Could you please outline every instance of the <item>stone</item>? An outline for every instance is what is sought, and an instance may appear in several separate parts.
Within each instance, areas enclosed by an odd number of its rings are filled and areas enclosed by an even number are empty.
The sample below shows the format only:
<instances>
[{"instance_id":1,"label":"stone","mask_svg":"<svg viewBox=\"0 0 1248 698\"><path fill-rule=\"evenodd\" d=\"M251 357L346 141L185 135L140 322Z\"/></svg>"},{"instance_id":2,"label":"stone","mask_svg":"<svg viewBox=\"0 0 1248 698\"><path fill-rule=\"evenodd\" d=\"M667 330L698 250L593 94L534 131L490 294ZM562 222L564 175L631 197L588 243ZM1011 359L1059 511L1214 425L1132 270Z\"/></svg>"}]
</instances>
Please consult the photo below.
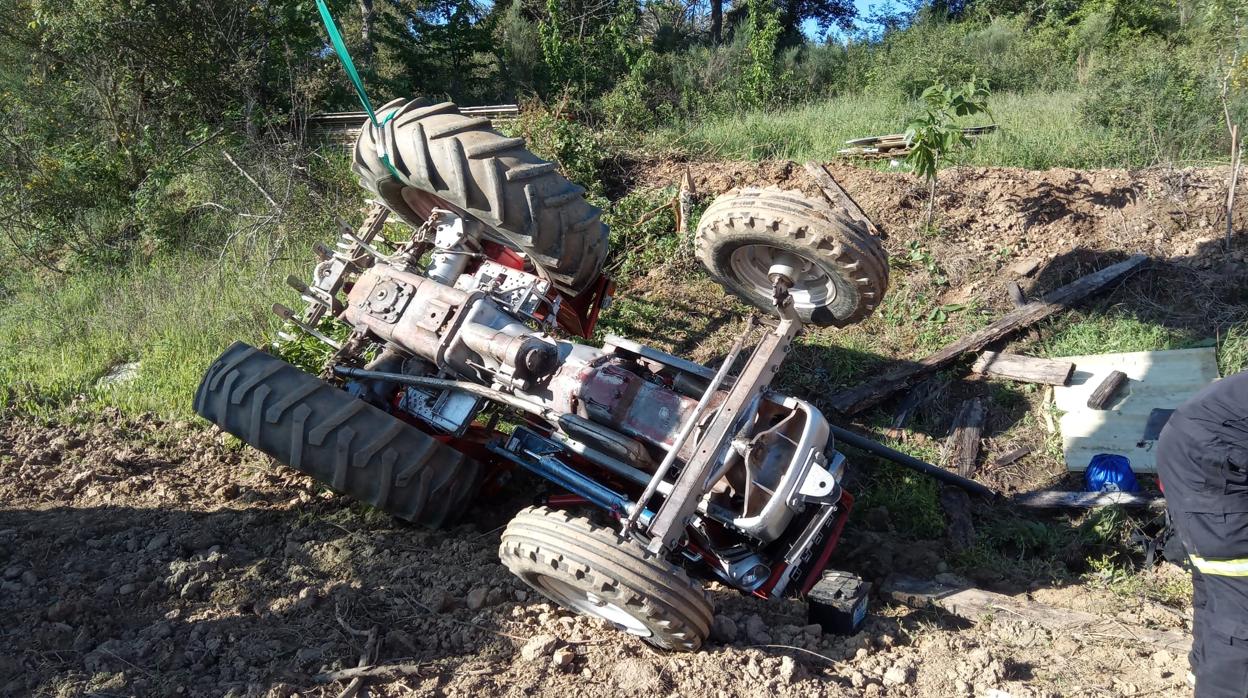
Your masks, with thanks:
<instances>
[{"instance_id":1,"label":"stone","mask_svg":"<svg viewBox=\"0 0 1248 698\"><path fill-rule=\"evenodd\" d=\"M120 586L116 592L120 595L128 595L134 593L138 588L136 584L132 583L127 583Z\"/></svg>"},{"instance_id":2,"label":"stone","mask_svg":"<svg viewBox=\"0 0 1248 698\"><path fill-rule=\"evenodd\" d=\"M851 686L855 688L860 689L864 687L866 683L866 677L861 671L853 671L849 678Z\"/></svg>"},{"instance_id":3,"label":"stone","mask_svg":"<svg viewBox=\"0 0 1248 698\"><path fill-rule=\"evenodd\" d=\"M752 614L746 618L745 627L745 634L748 641L754 644L769 644L773 641L766 624L758 614Z\"/></svg>"},{"instance_id":4,"label":"stone","mask_svg":"<svg viewBox=\"0 0 1248 698\"><path fill-rule=\"evenodd\" d=\"M1165 650L1161 650L1152 655L1152 661L1155 666L1160 667L1164 667L1174 662L1174 655Z\"/></svg>"},{"instance_id":5,"label":"stone","mask_svg":"<svg viewBox=\"0 0 1248 698\"><path fill-rule=\"evenodd\" d=\"M1009 269L1009 273L1019 276L1029 276L1035 272L1039 267L1041 262L1036 258L1025 258L1011 265Z\"/></svg>"},{"instance_id":6,"label":"stone","mask_svg":"<svg viewBox=\"0 0 1248 698\"><path fill-rule=\"evenodd\" d=\"M187 582L181 589L179 595L183 599L191 599L202 593L207 586L208 579L207 575L205 575Z\"/></svg>"},{"instance_id":7,"label":"stone","mask_svg":"<svg viewBox=\"0 0 1248 698\"><path fill-rule=\"evenodd\" d=\"M437 588L430 588L423 596L422 602L432 611L436 613L442 613L452 608L454 604L454 600L448 593L441 589Z\"/></svg>"},{"instance_id":8,"label":"stone","mask_svg":"<svg viewBox=\"0 0 1248 698\"><path fill-rule=\"evenodd\" d=\"M913 672L911 666L900 664L895 664L886 671L883 676L883 684L886 686L896 686L910 683L913 677Z\"/></svg>"},{"instance_id":9,"label":"stone","mask_svg":"<svg viewBox=\"0 0 1248 698\"><path fill-rule=\"evenodd\" d=\"M521 657L528 661L533 661L552 654L559 643L558 638L550 634L541 634L531 638L521 649Z\"/></svg>"},{"instance_id":10,"label":"stone","mask_svg":"<svg viewBox=\"0 0 1248 698\"><path fill-rule=\"evenodd\" d=\"M731 617L716 614L713 619L710 631L710 639L723 644L728 644L734 642L738 636L738 628L736 623Z\"/></svg>"},{"instance_id":11,"label":"stone","mask_svg":"<svg viewBox=\"0 0 1248 698\"><path fill-rule=\"evenodd\" d=\"M28 586L34 586L38 581L37 575L31 570L27 570L22 573L20 578L22 583Z\"/></svg>"},{"instance_id":12,"label":"stone","mask_svg":"<svg viewBox=\"0 0 1248 698\"><path fill-rule=\"evenodd\" d=\"M469 591L464 602L468 610L480 610L485 604L489 590L483 587L478 587Z\"/></svg>"},{"instance_id":13,"label":"stone","mask_svg":"<svg viewBox=\"0 0 1248 698\"><path fill-rule=\"evenodd\" d=\"M565 670L569 670L575 658L575 652L570 648L565 647L555 650L552 656L552 666L558 669Z\"/></svg>"},{"instance_id":14,"label":"stone","mask_svg":"<svg viewBox=\"0 0 1248 698\"><path fill-rule=\"evenodd\" d=\"M302 665L306 665L320 660L323 655L323 649L320 647L307 647L299 649L296 653L295 658L296 663Z\"/></svg>"},{"instance_id":15,"label":"stone","mask_svg":"<svg viewBox=\"0 0 1248 698\"><path fill-rule=\"evenodd\" d=\"M168 545L170 538L169 533L162 532L153 537L145 546L145 551L150 552L155 552Z\"/></svg>"},{"instance_id":16,"label":"stone","mask_svg":"<svg viewBox=\"0 0 1248 698\"><path fill-rule=\"evenodd\" d=\"M4 569L3 576L5 580L13 580L19 578L23 572L23 567L16 565L12 565Z\"/></svg>"},{"instance_id":17,"label":"stone","mask_svg":"<svg viewBox=\"0 0 1248 698\"><path fill-rule=\"evenodd\" d=\"M46 609L46 615L49 620L55 622L67 621L75 612L74 604L66 600L62 600L54 603Z\"/></svg>"},{"instance_id":18,"label":"stone","mask_svg":"<svg viewBox=\"0 0 1248 698\"><path fill-rule=\"evenodd\" d=\"M800 667L792 657L784 656L781 659L777 674L782 684L788 685L794 683L797 679L800 671Z\"/></svg>"}]
</instances>

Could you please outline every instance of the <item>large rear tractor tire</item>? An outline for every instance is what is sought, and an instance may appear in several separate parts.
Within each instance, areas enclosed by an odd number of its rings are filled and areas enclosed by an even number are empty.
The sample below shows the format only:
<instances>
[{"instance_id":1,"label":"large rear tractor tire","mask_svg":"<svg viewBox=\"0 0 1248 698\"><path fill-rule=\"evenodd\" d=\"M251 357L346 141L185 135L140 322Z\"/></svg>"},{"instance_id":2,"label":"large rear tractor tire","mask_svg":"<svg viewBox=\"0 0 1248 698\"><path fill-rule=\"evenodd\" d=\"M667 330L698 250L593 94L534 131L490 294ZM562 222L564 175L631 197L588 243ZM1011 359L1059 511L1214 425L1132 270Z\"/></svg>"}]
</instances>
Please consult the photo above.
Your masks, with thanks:
<instances>
[{"instance_id":1,"label":"large rear tractor tire","mask_svg":"<svg viewBox=\"0 0 1248 698\"><path fill-rule=\"evenodd\" d=\"M888 259L878 239L861 222L823 202L815 202L800 193L771 187L740 189L718 197L703 214L696 233L696 254L709 272L725 289L765 312L773 312L772 287L768 272L775 264L797 262L798 274L790 291L798 316L807 324L842 327L866 319L882 302L888 283Z\"/></svg>"},{"instance_id":2,"label":"large rear tractor tire","mask_svg":"<svg viewBox=\"0 0 1248 698\"><path fill-rule=\"evenodd\" d=\"M518 513L502 534L499 558L518 577L557 604L585 615L601 618L659 648L676 651L696 651L709 633L714 610L703 588L678 567L611 529L559 510L533 506Z\"/></svg>"},{"instance_id":3,"label":"large rear tractor tire","mask_svg":"<svg viewBox=\"0 0 1248 698\"><path fill-rule=\"evenodd\" d=\"M480 486L482 465L403 421L274 357L241 342L235 342L212 364L196 392L194 411L260 451L340 491L405 520L432 527L450 523L465 511Z\"/></svg>"},{"instance_id":4,"label":"large rear tractor tire","mask_svg":"<svg viewBox=\"0 0 1248 698\"><path fill-rule=\"evenodd\" d=\"M390 102L378 111L379 120L390 119L379 129L370 123L364 125L355 146L353 168L364 187L375 194L404 221L419 226L433 207L445 208L470 215L486 225L490 238L524 254L563 292L576 296L596 283L608 250L608 230L601 220L601 211L584 200L584 189L559 175L555 164L541 159L526 150L524 138L508 138L492 129L488 118L462 115L453 103L430 104L426 99ZM389 157L398 177L380 160L383 152Z\"/></svg>"}]
</instances>

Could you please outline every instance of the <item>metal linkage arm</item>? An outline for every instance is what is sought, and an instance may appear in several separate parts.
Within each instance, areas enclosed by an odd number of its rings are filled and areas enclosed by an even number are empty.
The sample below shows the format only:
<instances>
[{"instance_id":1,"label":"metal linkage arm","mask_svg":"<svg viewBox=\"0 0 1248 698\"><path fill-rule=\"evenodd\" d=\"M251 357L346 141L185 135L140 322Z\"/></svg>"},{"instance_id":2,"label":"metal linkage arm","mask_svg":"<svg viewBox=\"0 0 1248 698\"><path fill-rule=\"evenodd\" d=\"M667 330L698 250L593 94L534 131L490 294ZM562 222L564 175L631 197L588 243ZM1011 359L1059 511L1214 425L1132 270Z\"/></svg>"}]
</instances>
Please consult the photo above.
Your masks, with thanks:
<instances>
[{"instance_id":1,"label":"metal linkage arm","mask_svg":"<svg viewBox=\"0 0 1248 698\"><path fill-rule=\"evenodd\" d=\"M706 482L718 465L740 424L744 412L761 392L769 386L789 350L791 342L803 325L785 306L781 305L783 318L774 330L766 333L755 350L704 434L698 442L698 447L683 468L672 490L650 524L649 531L652 537L648 548L659 555L668 551L680 540L699 502L713 483Z\"/></svg>"}]
</instances>

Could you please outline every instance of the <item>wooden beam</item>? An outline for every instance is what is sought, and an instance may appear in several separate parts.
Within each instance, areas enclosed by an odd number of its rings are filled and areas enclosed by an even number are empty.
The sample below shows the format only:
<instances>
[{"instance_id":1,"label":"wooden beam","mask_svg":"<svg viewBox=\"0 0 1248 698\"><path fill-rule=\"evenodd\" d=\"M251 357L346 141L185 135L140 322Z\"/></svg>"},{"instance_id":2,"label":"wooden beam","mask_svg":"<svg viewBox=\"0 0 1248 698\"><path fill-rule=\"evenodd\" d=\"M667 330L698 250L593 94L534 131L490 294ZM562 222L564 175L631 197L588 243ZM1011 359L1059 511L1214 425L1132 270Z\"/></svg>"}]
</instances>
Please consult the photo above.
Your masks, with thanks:
<instances>
[{"instance_id":1,"label":"wooden beam","mask_svg":"<svg viewBox=\"0 0 1248 698\"><path fill-rule=\"evenodd\" d=\"M960 476L970 478L973 474L980 449L980 445L985 419L985 413L982 402L976 397L962 403L952 425L951 433L946 444L946 465L957 471Z\"/></svg>"},{"instance_id":2,"label":"wooden beam","mask_svg":"<svg viewBox=\"0 0 1248 698\"><path fill-rule=\"evenodd\" d=\"M1011 502L1022 507L1042 509L1087 509L1108 506L1119 506L1135 508L1165 509L1164 497L1150 496L1124 492L1097 492L1044 490L1017 495Z\"/></svg>"},{"instance_id":3,"label":"wooden beam","mask_svg":"<svg viewBox=\"0 0 1248 698\"><path fill-rule=\"evenodd\" d=\"M1090 408L1100 410L1105 408L1113 399L1119 390L1129 379L1123 371L1114 370L1098 385L1089 397L1086 404Z\"/></svg>"},{"instance_id":4,"label":"wooden beam","mask_svg":"<svg viewBox=\"0 0 1248 698\"><path fill-rule=\"evenodd\" d=\"M887 439L900 440L904 433L904 426L912 418L919 408L947 386L947 380L940 376L934 376L915 386L912 390L908 391L900 402L889 429L886 433Z\"/></svg>"},{"instance_id":5,"label":"wooden beam","mask_svg":"<svg viewBox=\"0 0 1248 698\"><path fill-rule=\"evenodd\" d=\"M972 367L972 372L1006 378L1017 381L1062 386L1066 385L1075 368L1073 363L1035 357L989 351L984 351Z\"/></svg>"},{"instance_id":6,"label":"wooden beam","mask_svg":"<svg viewBox=\"0 0 1248 698\"><path fill-rule=\"evenodd\" d=\"M845 209L851 218L864 224L873 235L880 237L880 231L854 199L833 179L824 166L814 161L805 163L805 168L823 192L825 196L834 207L838 206Z\"/></svg>"},{"instance_id":7,"label":"wooden beam","mask_svg":"<svg viewBox=\"0 0 1248 698\"><path fill-rule=\"evenodd\" d=\"M854 414L883 401L897 391L909 386L953 361L966 352L981 350L988 344L1063 310L1125 275L1148 259L1147 255L1137 254L1125 260L1075 281L1048 294L1043 298L1010 312L995 322L923 359L903 363L853 388L834 394L829 401L833 408L844 414Z\"/></svg>"},{"instance_id":8,"label":"wooden beam","mask_svg":"<svg viewBox=\"0 0 1248 698\"><path fill-rule=\"evenodd\" d=\"M886 581L881 590L888 597L917 609L933 606L973 621L988 618L1005 616L1023 619L1048 630L1055 635L1070 636L1082 635L1139 643L1165 649L1173 653L1185 653L1191 648L1191 636L1182 630L1158 630L1125 624L1115 618L1078 610L1053 606L1021 597L1011 596L974 588L962 588L903 577L895 577Z\"/></svg>"},{"instance_id":9,"label":"wooden beam","mask_svg":"<svg viewBox=\"0 0 1248 698\"><path fill-rule=\"evenodd\" d=\"M948 522L946 532L951 548L957 553L971 548L975 541L975 530L972 521L969 496L964 490L943 484L940 488L939 500Z\"/></svg>"}]
</instances>

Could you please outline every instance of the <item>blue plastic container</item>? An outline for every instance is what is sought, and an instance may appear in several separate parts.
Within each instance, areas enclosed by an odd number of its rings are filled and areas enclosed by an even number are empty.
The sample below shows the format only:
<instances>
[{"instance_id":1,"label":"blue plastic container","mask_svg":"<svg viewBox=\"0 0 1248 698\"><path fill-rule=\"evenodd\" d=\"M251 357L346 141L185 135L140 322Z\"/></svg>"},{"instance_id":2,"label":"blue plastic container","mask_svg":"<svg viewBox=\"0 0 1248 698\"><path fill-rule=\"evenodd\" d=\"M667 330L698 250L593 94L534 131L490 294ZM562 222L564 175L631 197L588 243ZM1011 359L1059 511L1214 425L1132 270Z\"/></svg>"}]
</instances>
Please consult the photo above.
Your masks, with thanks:
<instances>
[{"instance_id":1,"label":"blue plastic container","mask_svg":"<svg viewBox=\"0 0 1248 698\"><path fill-rule=\"evenodd\" d=\"M1129 459L1123 456L1114 454L1099 454L1094 456L1085 471L1085 488L1091 492L1138 492L1139 486L1136 477L1130 466Z\"/></svg>"}]
</instances>

